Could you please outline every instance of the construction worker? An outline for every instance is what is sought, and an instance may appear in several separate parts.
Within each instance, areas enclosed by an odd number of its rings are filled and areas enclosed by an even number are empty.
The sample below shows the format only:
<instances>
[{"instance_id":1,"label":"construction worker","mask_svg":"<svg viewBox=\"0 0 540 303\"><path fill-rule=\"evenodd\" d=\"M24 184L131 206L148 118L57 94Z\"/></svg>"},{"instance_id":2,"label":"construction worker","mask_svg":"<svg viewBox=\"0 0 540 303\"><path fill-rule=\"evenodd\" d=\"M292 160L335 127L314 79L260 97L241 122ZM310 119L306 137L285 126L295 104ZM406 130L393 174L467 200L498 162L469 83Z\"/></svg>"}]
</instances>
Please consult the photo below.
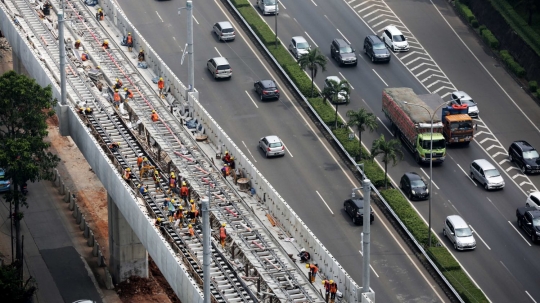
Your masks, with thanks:
<instances>
[{"instance_id":1,"label":"construction worker","mask_svg":"<svg viewBox=\"0 0 540 303\"><path fill-rule=\"evenodd\" d=\"M181 223L184 224L184 211L182 206L180 205L177 210L176 213L176 218L178 221L179 219Z\"/></svg>"},{"instance_id":2,"label":"construction worker","mask_svg":"<svg viewBox=\"0 0 540 303\"><path fill-rule=\"evenodd\" d=\"M175 211L175 207L173 203L175 202L172 199L170 204L169 202L168 208L168 212L169 222L172 223L173 223Z\"/></svg>"},{"instance_id":3,"label":"construction worker","mask_svg":"<svg viewBox=\"0 0 540 303\"><path fill-rule=\"evenodd\" d=\"M162 99L163 97L164 87L165 83L162 77L160 77L158 82L157 85L158 83L159 94Z\"/></svg>"},{"instance_id":4,"label":"construction worker","mask_svg":"<svg viewBox=\"0 0 540 303\"><path fill-rule=\"evenodd\" d=\"M109 42L108 40L104 40L103 44L102 45L103 48L105 49L109 49Z\"/></svg>"},{"instance_id":5,"label":"construction worker","mask_svg":"<svg viewBox=\"0 0 540 303\"><path fill-rule=\"evenodd\" d=\"M87 107L84 112L88 115L93 113L93 110L89 107Z\"/></svg>"},{"instance_id":6,"label":"construction worker","mask_svg":"<svg viewBox=\"0 0 540 303\"><path fill-rule=\"evenodd\" d=\"M176 179L174 178L174 174L171 174L171 177L169 179L169 189L167 193L171 193L171 191L174 197L175 192L177 195L178 190L174 190L176 189Z\"/></svg>"},{"instance_id":7,"label":"construction worker","mask_svg":"<svg viewBox=\"0 0 540 303\"><path fill-rule=\"evenodd\" d=\"M183 200L186 206L187 204L188 206L188 202L189 190L185 182L183 182L180 191L180 195Z\"/></svg>"},{"instance_id":8,"label":"construction worker","mask_svg":"<svg viewBox=\"0 0 540 303\"><path fill-rule=\"evenodd\" d=\"M81 59L82 61L86 61L89 60L89 56L87 52L85 51L87 50L83 50L82 54L81 55Z\"/></svg>"},{"instance_id":9,"label":"construction worker","mask_svg":"<svg viewBox=\"0 0 540 303\"><path fill-rule=\"evenodd\" d=\"M84 113L85 109L82 105L81 105L78 110L79 113L82 114Z\"/></svg>"},{"instance_id":10,"label":"construction worker","mask_svg":"<svg viewBox=\"0 0 540 303\"><path fill-rule=\"evenodd\" d=\"M235 168L235 159L234 157L230 157L230 159L228 163L231 170L234 170Z\"/></svg>"},{"instance_id":11,"label":"construction worker","mask_svg":"<svg viewBox=\"0 0 540 303\"><path fill-rule=\"evenodd\" d=\"M159 117L155 110L152 110L151 119L154 123L155 122L159 121Z\"/></svg>"},{"instance_id":12,"label":"construction worker","mask_svg":"<svg viewBox=\"0 0 540 303\"><path fill-rule=\"evenodd\" d=\"M310 281L311 283L315 282L316 277L318 270L318 264L315 263L314 265L313 263L309 265L310 275Z\"/></svg>"},{"instance_id":13,"label":"construction worker","mask_svg":"<svg viewBox=\"0 0 540 303\"><path fill-rule=\"evenodd\" d=\"M195 234L194 230L191 224L189 224L188 227L188 231L192 238L193 236L194 238Z\"/></svg>"},{"instance_id":14,"label":"construction worker","mask_svg":"<svg viewBox=\"0 0 540 303\"><path fill-rule=\"evenodd\" d=\"M325 278L322 282L323 286L325 290L325 302L328 302L330 294L330 281L326 279Z\"/></svg>"},{"instance_id":15,"label":"construction worker","mask_svg":"<svg viewBox=\"0 0 540 303\"><path fill-rule=\"evenodd\" d=\"M337 290L337 285L334 280L330 280L330 302L332 303L336 302L335 301Z\"/></svg>"},{"instance_id":16,"label":"construction worker","mask_svg":"<svg viewBox=\"0 0 540 303\"><path fill-rule=\"evenodd\" d=\"M191 206L190 216L191 218L191 223L194 224L198 215L198 211L195 203L193 199L190 200Z\"/></svg>"},{"instance_id":17,"label":"construction worker","mask_svg":"<svg viewBox=\"0 0 540 303\"><path fill-rule=\"evenodd\" d=\"M75 49L79 49L80 45L81 47L81 43L80 39L77 39L74 45Z\"/></svg>"},{"instance_id":18,"label":"construction worker","mask_svg":"<svg viewBox=\"0 0 540 303\"><path fill-rule=\"evenodd\" d=\"M226 177L230 175L230 168L227 163L225 163L222 169L221 169L223 177Z\"/></svg>"},{"instance_id":19,"label":"construction worker","mask_svg":"<svg viewBox=\"0 0 540 303\"><path fill-rule=\"evenodd\" d=\"M99 8L96 14L97 20L100 21L104 20L104 14L102 9L100 8Z\"/></svg>"},{"instance_id":20,"label":"construction worker","mask_svg":"<svg viewBox=\"0 0 540 303\"><path fill-rule=\"evenodd\" d=\"M118 94L118 89L116 89L115 88L113 97L114 103L114 107L118 109L119 105L120 105L121 99L119 92Z\"/></svg>"},{"instance_id":21,"label":"construction worker","mask_svg":"<svg viewBox=\"0 0 540 303\"><path fill-rule=\"evenodd\" d=\"M150 163L147 157L144 157L143 160L142 164L143 168L145 166L149 166L150 164Z\"/></svg>"},{"instance_id":22,"label":"construction worker","mask_svg":"<svg viewBox=\"0 0 540 303\"><path fill-rule=\"evenodd\" d=\"M137 165L140 172L142 164L143 160L143 155L144 154L140 153L137 158Z\"/></svg>"},{"instance_id":23,"label":"construction worker","mask_svg":"<svg viewBox=\"0 0 540 303\"><path fill-rule=\"evenodd\" d=\"M126 168L123 178L125 179L123 180L130 180L132 176L131 169L132 168L127 167L129 168Z\"/></svg>"},{"instance_id":24,"label":"construction worker","mask_svg":"<svg viewBox=\"0 0 540 303\"><path fill-rule=\"evenodd\" d=\"M160 179L159 172L156 170L154 170L154 173L153 178L156 189L156 193L162 193L162 191L160 187Z\"/></svg>"},{"instance_id":25,"label":"construction worker","mask_svg":"<svg viewBox=\"0 0 540 303\"><path fill-rule=\"evenodd\" d=\"M147 192L148 194L147 186L143 184L144 185L140 185L138 186L139 188L139 192L143 195L147 195Z\"/></svg>"},{"instance_id":26,"label":"construction worker","mask_svg":"<svg viewBox=\"0 0 540 303\"><path fill-rule=\"evenodd\" d=\"M141 47L139 54L138 55L138 60L139 62L143 62L145 60L145 56L144 51Z\"/></svg>"},{"instance_id":27,"label":"construction worker","mask_svg":"<svg viewBox=\"0 0 540 303\"><path fill-rule=\"evenodd\" d=\"M220 228L220 242L223 249L225 246L225 240L227 236L226 227L225 229L226 223L222 223L222 226Z\"/></svg>"},{"instance_id":28,"label":"construction worker","mask_svg":"<svg viewBox=\"0 0 540 303\"><path fill-rule=\"evenodd\" d=\"M114 87L116 89L120 89L123 85L122 81L118 78L116 78L116 81Z\"/></svg>"},{"instance_id":29,"label":"construction worker","mask_svg":"<svg viewBox=\"0 0 540 303\"><path fill-rule=\"evenodd\" d=\"M109 149L113 152L117 152L120 146L120 142L111 142L113 143L109 144Z\"/></svg>"},{"instance_id":30,"label":"construction worker","mask_svg":"<svg viewBox=\"0 0 540 303\"><path fill-rule=\"evenodd\" d=\"M127 40L126 38L126 43L128 47L128 51L131 52L133 47L133 36L132 38L131 33L128 33Z\"/></svg>"},{"instance_id":31,"label":"construction worker","mask_svg":"<svg viewBox=\"0 0 540 303\"><path fill-rule=\"evenodd\" d=\"M302 263L309 262L310 258L310 253L305 250L303 247L298 255L300 258L300 262Z\"/></svg>"},{"instance_id":32,"label":"construction worker","mask_svg":"<svg viewBox=\"0 0 540 303\"><path fill-rule=\"evenodd\" d=\"M124 100L127 102L129 99L133 99L134 96L131 90L126 87L124 88L125 94Z\"/></svg>"},{"instance_id":33,"label":"construction worker","mask_svg":"<svg viewBox=\"0 0 540 303\"><path fill-rule=\"evenodd\" d=\"M230 162L231 157L228 151L226 151L224 157L222 157L222 161L227 164Z\"/></svg>"},{"instance_id":34,"label":"construction worker","mask_svg":"<svg viewBox=\"0 0 540 303\"><path fill-rule=\"evenodd\" d=\"M155 221L155 225L154 223L155 226L160 226L162 225L161 221L162 221L160 217L157 217Z\"/></svg>"}]
</instances>

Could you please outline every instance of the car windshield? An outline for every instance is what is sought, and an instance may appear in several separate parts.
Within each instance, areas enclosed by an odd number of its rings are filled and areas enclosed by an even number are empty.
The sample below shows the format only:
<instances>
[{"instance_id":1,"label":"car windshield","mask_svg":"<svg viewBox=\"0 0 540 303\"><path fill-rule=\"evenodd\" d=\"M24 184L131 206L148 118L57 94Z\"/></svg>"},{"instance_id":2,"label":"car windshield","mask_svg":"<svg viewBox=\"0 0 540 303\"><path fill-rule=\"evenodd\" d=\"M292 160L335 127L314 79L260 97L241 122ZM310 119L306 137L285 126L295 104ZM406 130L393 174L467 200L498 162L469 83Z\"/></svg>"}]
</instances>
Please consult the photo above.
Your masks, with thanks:
<instances>
[{"instance_id":1,"label":"car windshield","mask_svg":"<svg viewBox=\"0 0 540 303\"><path fill-rule=\"evenodd\" d=\"M276 1L274 0L268 0L264 1L265 3L265 5L275 5L276 3Z\"/></svg>"},{"instance_id":2,"label":"car windshield","mask_svg":"<svg viewBox=\"0 0 540 303\"><path fill-rule=\"evenodd\" d=\"M230 66L228 65L221 65L216 68L219 70L226 70L230 69Z\"/></svg>"},{"instance_id":3,"label":"car windshield","mask_svg":"<svg viewBox=\"0 0 540 303\"><path fill-rule=\"evenodd\" d=\"M471 130L472 128L472 121L463 121L461 122L452 122L450 125L450 127L452 131L459 130Z\"/></svg>"},{"instance_id":4,"label":"car windshield","mask_svg":"<svg viewBox=\"0 0 540 303\"><path fill-rule=\"evenodd\" d=\"M309 48L309 44L306 42L301 42L297 44L297 48L300 49L305 49Z\"/></svg>"},{"instance_id":5,"label":"car windshield","mask_svg":"<svg viewBox=\"0 0 540 303\"><path fill-rule=\"evenodd\" d=\"M446 147L446 144L445 140L433 140L433 150L442 149ZM427 149L428 150L430 149L431 145L429 140L421 140L421 145L423 149Z\"/></svg>"},{"instance_id":6,"label":"car windshield","mask_svg":"<svg viewBox=\"0 0 540 303\"><path fill-rule=\"evenodd\" d=\"M274 143L270 143L269 146L271 148L281 147L282 146L281 142L276 142Z\"/></svg>"},{"instance_id":7,"label":"car windshield","mask_svg":"<svg viewBox=\"0 0 540 303\"><path fill-rule=\"evenodd\" d=\"M222 29L222 32L225 33L229 33L234 32L234 29L232 28L226 28Z\"/></svg>"},{"instance_id":8,"label":"car windshield","mask_svg":"<svg viewBox=\"0 0 540 303\"><path fill-rule=\"evenodd\" d=\"M424 182L421 180L412 180L411 185L411 187L415 188L424 187L426 186Z\"/></svg>"},{"instance_id":9,"label":"car windshield","mask_svg":"<svg viewBox=\"0 0 540 303\"><path fill-rule=\"evenodd\" d=\"M540 227L540 217L536 217L538 218L534 218L532 223L533 223L534 226L536 226Z\"/></svg>"},{"instance_id":10,"label":"car windshield","mask_svg":"<svg viewBox=\"0 0 540 303\"><path fill-rule=\"evenodd\" d=\"M373 45L373 49L378 50L385 49L385 45L382 43L377 43Z\"/></svg>"},{"instance_id":11,"label":"car windshield","mask_svg":"<svg viewBox=\"0 0 540 303\"><path fill-rule=\"evenodd\" d=\"M458 237L467 237L472 236L472 230L471 232L470 228L458 228L460 229L455 229L455 235Z\"/></svg>"},{"instance_id":12,"label":"car windshield","mask_svg":"<svg viewBox=\"0 0 540 303\"><path fill-rule=\"evenodd\" d=\"M402 42L406 41L405 37L402 35L394 35L393 37L393 41L396 42Z\"/></svg>"},{"instance_id":13,"label":"car windshield","mask_svg":"<svg viewBox=\"0 0 540 303\"><path fill-rule=\"evenodd\" d=\"M530 150L532 151L527 151L523 153L523 158L526 159L535 159L540 157L539 153L535 150Z\"/></svg>"},{"instance_id":14,"label":"car windshield","mask_svg":"<svg viewBox=\"0 0 540 303\"><path fill-rule=\"evenodd\" d=\"M341 47L340 49L340 53L352 53L352 48L349 46L344 46L346 47Z\"/></svg>"},{"instance_id":15,"label":"car windshield","mask_svg":"<svg viewBox=\"0 0 540 303\"><path fill-rule=\"evenodd\" d=\"M461 100L461 104L464 104L470 106L468 107L475 106L476 106L476 103L472 100Z\"/></svg>"},{"instance_id":16,"label":"car windshield","mask_svg":"<svg viewBox=\"0 0 540 303\"><path fill-rule=\"evenodd\" d=\"M499 174L498 170L494 169L489 169L491 170L484 170L485 176L489 178L490 177L496 177L500 176L500 172Z\"/></svg>"}]
</instances>

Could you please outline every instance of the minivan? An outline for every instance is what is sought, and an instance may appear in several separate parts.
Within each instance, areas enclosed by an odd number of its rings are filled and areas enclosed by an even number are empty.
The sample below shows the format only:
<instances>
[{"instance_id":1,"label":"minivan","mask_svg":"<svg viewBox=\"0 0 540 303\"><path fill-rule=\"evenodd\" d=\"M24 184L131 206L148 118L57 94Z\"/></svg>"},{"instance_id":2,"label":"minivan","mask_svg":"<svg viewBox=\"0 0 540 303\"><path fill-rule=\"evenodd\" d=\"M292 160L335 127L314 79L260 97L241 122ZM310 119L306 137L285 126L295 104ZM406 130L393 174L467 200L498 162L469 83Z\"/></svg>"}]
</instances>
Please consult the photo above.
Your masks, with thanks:
<instances>
[{"instance_id":1,"label":"minivan","mask_svg":"<svg viewBox=\"0 0 540 303\"><path fill-rule=\"evenodd\" d=\"M486 190L504 188L505 184L504 180L499 172L491 163L484 159L477 159L472 162L470 166L470 173L471 179L476 180L483 185Z\"/></svg>"},{"instance_id":2,"label":"minivan","mask_svg":"<svg viewBox=\"0 0 540 303\"><path fill-rule=\"evenodd\" d=\"M409 51L409 45L406 39L399 29L395 26L391 25L384 28L382 33L381 38L385 44L389 46L393 52L401 51Z\"/></svg>"},{"instance_id":3,"label":"minivan","mask_svg":"<svg viewBox=\"0 0 540 303\"><path fill-rule=\"evenodd\" d=\"M464 220L464 219L457 215L452 215L447 217L444 223L443 231L443 235L447 237L451 241L453 245L456 250L474 250L476 247L476 242L469 226Z\"/></svg>"},{"instance_id":4,"label":"minivan","mask_svg":"<svg viewBox=\"0 0 540 303\"><path fill-rule=\"evenodd\" d=\"M216 57L209 60L208 60L207 64L207 68L212 75L213 73L213 75L215 79L220 78L231 78L232 76L232 70L226 58L222 57Z\"/></svg>"}]
</instances>

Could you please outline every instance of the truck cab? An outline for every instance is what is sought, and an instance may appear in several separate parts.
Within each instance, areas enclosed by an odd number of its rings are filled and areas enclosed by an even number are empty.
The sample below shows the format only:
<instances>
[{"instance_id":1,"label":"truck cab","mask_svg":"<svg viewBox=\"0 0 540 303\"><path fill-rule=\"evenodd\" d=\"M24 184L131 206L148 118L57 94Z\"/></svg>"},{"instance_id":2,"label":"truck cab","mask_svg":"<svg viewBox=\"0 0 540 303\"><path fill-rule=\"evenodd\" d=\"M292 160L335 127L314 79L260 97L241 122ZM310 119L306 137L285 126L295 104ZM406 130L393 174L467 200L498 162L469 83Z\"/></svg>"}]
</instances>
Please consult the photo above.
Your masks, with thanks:
<instances>
[{"instance_id":1,"label":"truck cab","mask_svg":"<svg viewBox=\"0 0 540 303\"><path fill-rule=\"evenodd\" d=\"M452 106L442 107L442 116L441 118L444 124L443 131L444 136L448 144L464 144L468 145L472 141L474 136L473 123L471 116L468 113L468 105L450 105Z\"/></svg>"},{"instance_id":2,"label":"truck cab","mask_svg":"<svg viewBox=\"0 0 540 303\"><path fill-rule=\"evenodd\" d=\"M417 162L429 162L430 160L431 141L433 141L432 145L433 149L431 154L433 157L432 161L435 163L441 163L445 160L446 154L446 141L444 136L440 133L423 133L418 135L416 148L417 152L415 156Z\"/></svg>"}]
</instances>

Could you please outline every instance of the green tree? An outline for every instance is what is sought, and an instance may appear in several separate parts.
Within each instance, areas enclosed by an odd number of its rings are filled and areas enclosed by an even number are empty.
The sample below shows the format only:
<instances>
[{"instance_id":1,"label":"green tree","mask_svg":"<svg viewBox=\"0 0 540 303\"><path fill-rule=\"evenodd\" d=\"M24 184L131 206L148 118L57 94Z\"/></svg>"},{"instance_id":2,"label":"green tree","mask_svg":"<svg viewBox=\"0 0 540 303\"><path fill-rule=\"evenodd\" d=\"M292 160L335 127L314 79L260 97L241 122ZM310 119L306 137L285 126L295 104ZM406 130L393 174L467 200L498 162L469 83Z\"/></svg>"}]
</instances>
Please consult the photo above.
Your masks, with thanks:
<instances>
[{"instance_id":1,"label":"green tree","mask_svg":"<svg viewBox=\"0 0 540 303\"><path fill-rule=\"evenodd\" d=\"M359 146L361 152L362 149L362 134L366 129L372 132L378 128L378 125L376 117L373 113L369 112L364 108L361 108L357 111L351 110L347 111L346 115L349 119L347 126L351 127L355 127L358 132L359 140ZM363 154L360 152L360 158Z\"/></svg>"},{"instance_id":2,"label":"green tree","mask_svg":"<svg viewBox=\"0 0 540 303\"><path fill-rule=\"evenodd\" d=\"M33 295L37 288L34 285L34 279L31 277L24 282L20 277L18 268L13 264L8 265L4 265L0 267L0 302L9 302L18 303L29 302Z\"/></svg>"},{"instance_id":3,"label":"green tree","mask_svg":"<svg viewBox=\"0 0 540 303\"><path fill-rule=\"evenodd\" d=\"M379 155L383 154L382 161L384 163L385 179L385 189L387 189L387 167L388 163L392 162L394 167L404 157L399 140L395 139L388 141L385 140L384 135L381 135L379 139L374 140L371 150L372 157L374 158Z\"/></svg>"},{"instance_id":4,"label":"green tree","mask_svg":"<svg viewBox=\"0 0 540 303\"><path fill-rule=\"evenodd\" d=\"M6 169L7 174L11 180L11 190L5 194L5 201L14 205L13 221L16 233L16 258L20 265L22 260L20 222L24 218L21 207L28 207L26 198L21 192L22 186L29 181L34 182L42 180L51 180L53 175L52 170L58 163L60 159L55 155L47 151L51 144L43 140L48 134L46 120L54 115L52 107L56 104L56 100L52 98L52 90L50 86L43 88L32 79L20 74L10 71L0 76L0 166Z\"/></svg>"},{"instance_id":5,"label":"green tree","mask_svg":"<svg viewBox=\"0 0 540 303\"><path fill-rule=\"evenodd\" d=\"M319 67L321 68L323 72L326 70L327 59L325 55L322 54L319 48L315 48L310 50L307 54L302 55L298 60L299 65L302 69L306 69L306 68L310 71L311 75L311 97L313 97L314 85L314 80L317 75Z\"/></svg>"},{"instance_id":6,"label":"green tree","mask_svg":"<svg viewBox=\"0 0 540 303\"><path fill-rule=\"evenodd\" d=\"M338 82L334 80L328 80L328 86L324 88L323 93L323 101L328 100L335 105L336 109L335 114L335 128L337 128L338 108L339 105L348 105L350 102L350 83L346 80L342 80Z\"/></svg>"}]
</instances>

